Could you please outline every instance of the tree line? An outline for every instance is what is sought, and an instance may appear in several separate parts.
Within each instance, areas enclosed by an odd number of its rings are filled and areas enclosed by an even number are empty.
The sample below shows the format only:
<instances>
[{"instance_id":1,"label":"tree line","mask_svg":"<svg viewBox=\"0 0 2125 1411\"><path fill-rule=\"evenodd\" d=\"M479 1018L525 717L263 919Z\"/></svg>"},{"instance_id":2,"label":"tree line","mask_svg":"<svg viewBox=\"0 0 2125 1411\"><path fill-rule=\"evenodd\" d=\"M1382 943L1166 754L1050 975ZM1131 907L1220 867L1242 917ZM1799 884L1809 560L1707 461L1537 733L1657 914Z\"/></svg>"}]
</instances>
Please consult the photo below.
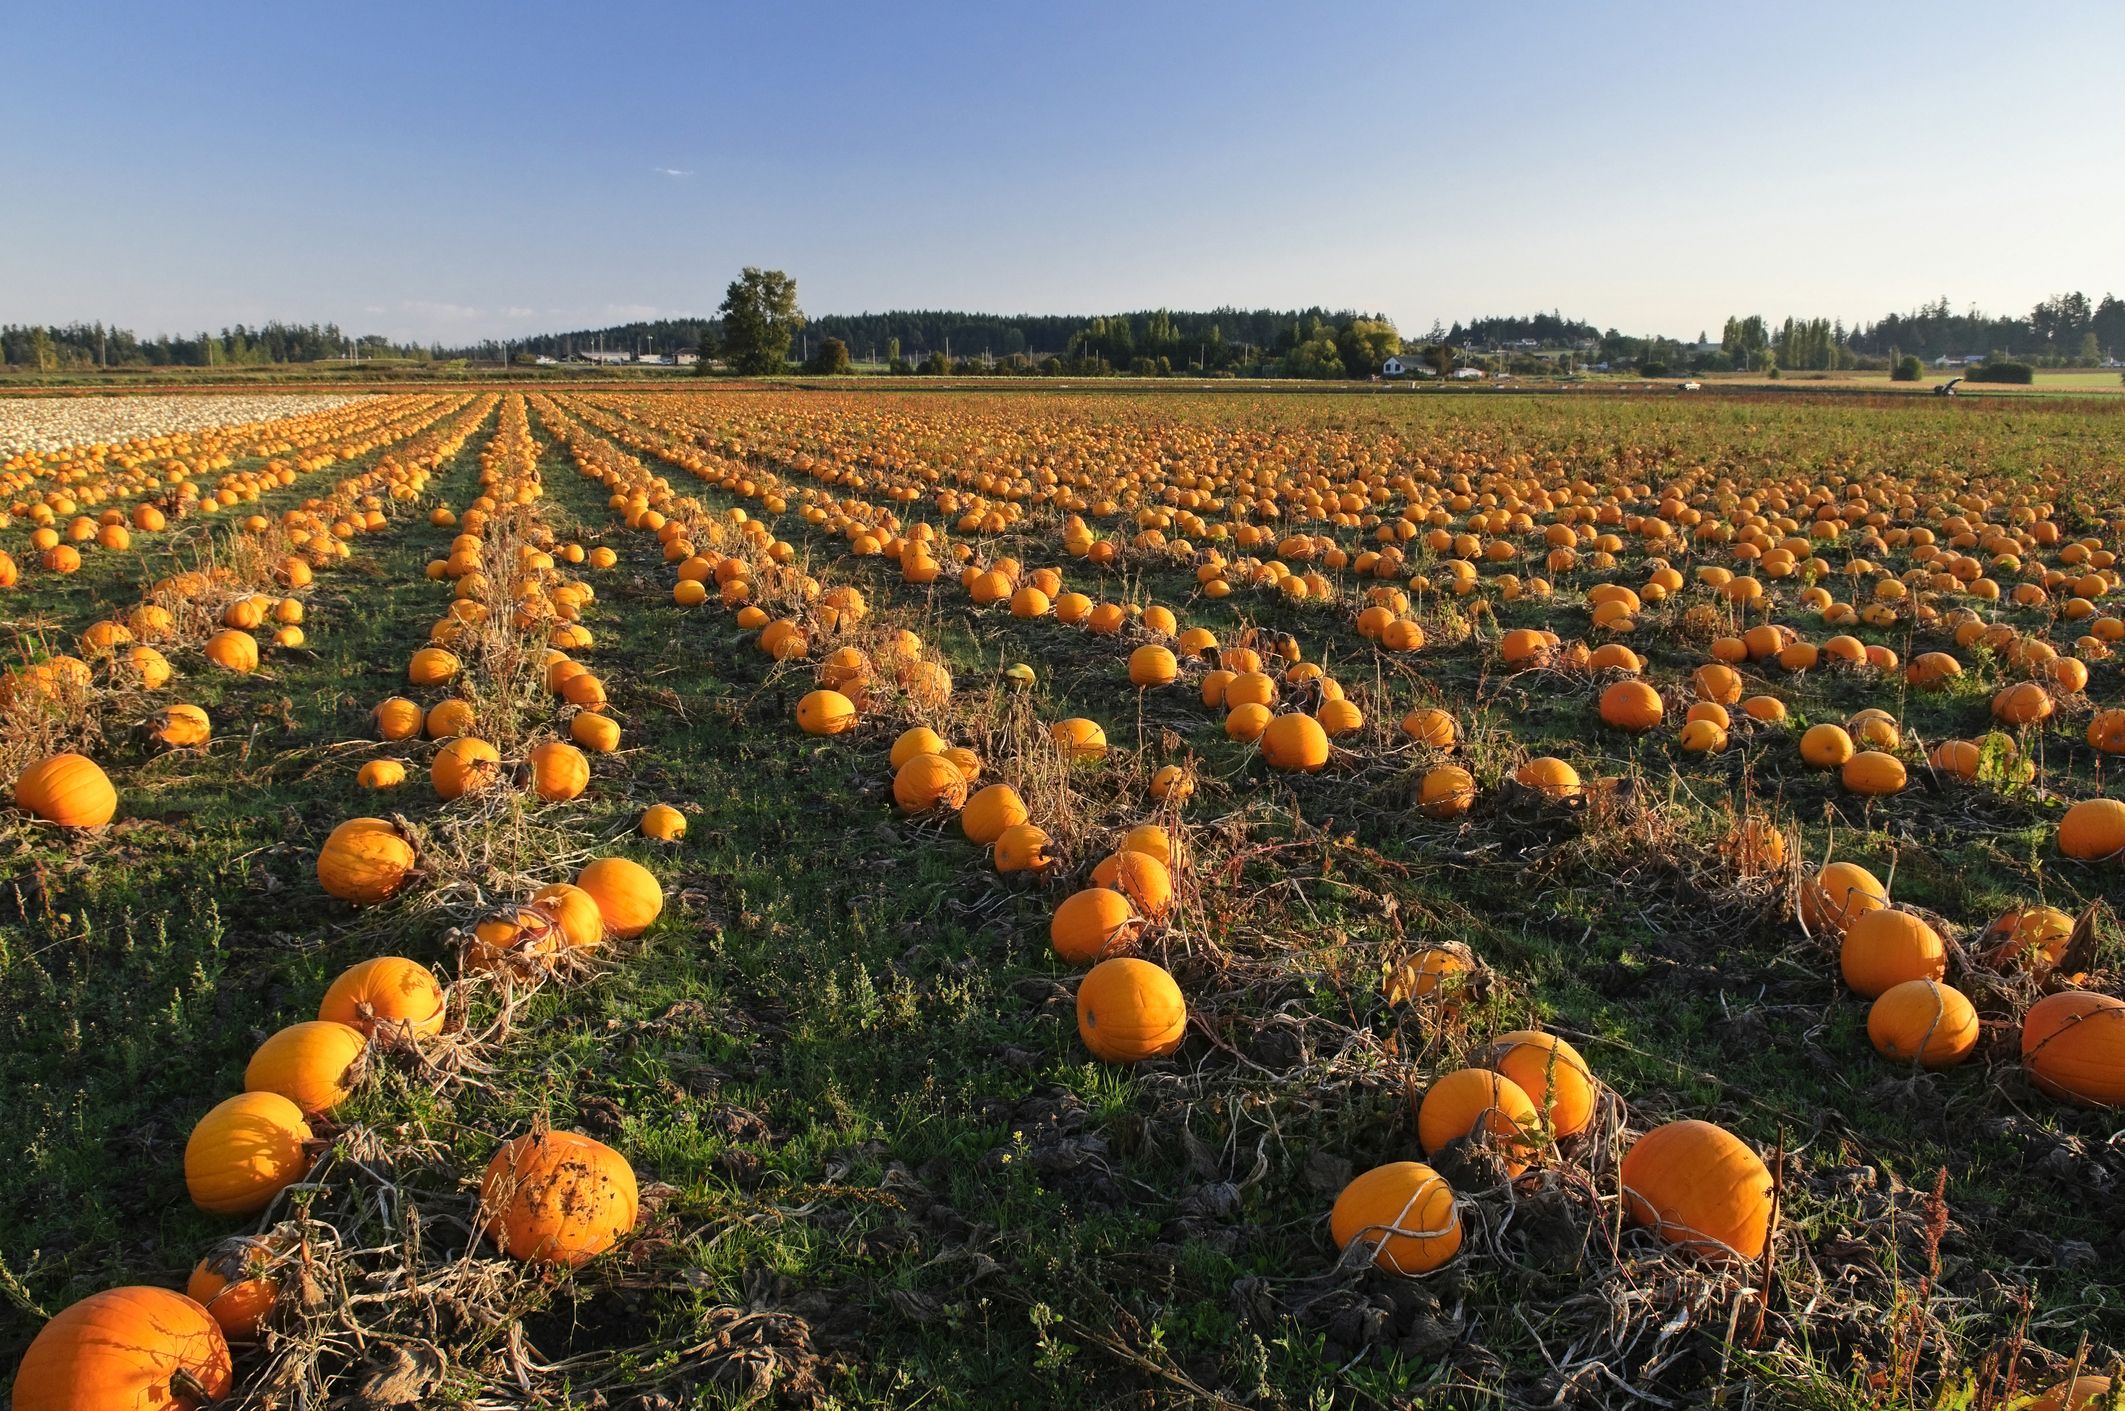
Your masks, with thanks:
<instances>
[{"instance_id":1,"label":"tree line","mask_svg":"<svg viewBox=\"0 0 2125 1411\"><path fill-rule=\"evenodd\" d=\"M0 325L0 364L45 372L110 366L116 368L237 366L311 362L345 357L429 357L430 348L395 343L378 335L348 335L335 324L290 324L276 321L253 327L235 324L217 333L144 338L131 331L96 322L61 325Z\"/></svg>"},{"instance_id":2,"label":"tree line","mask_svg":"<svg viewBox=\"0 0 2125 1411\"><path fill-rule=\"evenodd\" d=\"M1664 376L1669 373L1877 368L1945 357L2021 360L2037 366L2090 366L2125 355L2125 298L2054 295L2021 317L1954 311L1945 299L1865 324L1818 318L1729 317L1716 343L1702 331L1694 342L1605 331L1557 312L1477 318L1406 339L1385 315L1346 309L1163 309L1096 315L997 315L924 309L805 318L796 311L794 281L789 281L788 317L766 314L792 335L771 366L754 357L752 367L776 371L792 362L830 370L860 361L903 372L1359 377L1374 374L1389 354L1418 358L1440 372L1472 362L1500 371L1539 371L1588 363ZM351 335L337 325L273 322L188 335L146 337L99 323L0 326L0 364L43 371L92 368L241 366L361 358L449 359L490 357L504 345L493 340L460 347L401 343L375 334ZM713 317L643 321L507 340L512 354L567 359L596 351L671 355L692 350L721 361L732 309L729 300ZM788 276L750 269L732 288L755 276ZM740 343L752 347L755 334L740 330Z\"/></svg>"}]
</instances>

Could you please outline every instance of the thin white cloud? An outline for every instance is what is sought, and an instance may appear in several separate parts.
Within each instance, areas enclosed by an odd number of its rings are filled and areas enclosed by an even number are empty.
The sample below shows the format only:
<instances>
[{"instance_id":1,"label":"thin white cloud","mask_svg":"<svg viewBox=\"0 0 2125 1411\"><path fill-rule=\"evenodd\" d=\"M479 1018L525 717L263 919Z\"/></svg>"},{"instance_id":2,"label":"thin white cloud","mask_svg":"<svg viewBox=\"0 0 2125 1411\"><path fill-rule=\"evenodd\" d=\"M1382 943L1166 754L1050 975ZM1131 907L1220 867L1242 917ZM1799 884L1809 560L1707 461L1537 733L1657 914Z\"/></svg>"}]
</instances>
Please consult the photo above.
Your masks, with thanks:
<instances>
[{"instance_id":1,"label":"thin white cloud","mask_svg":"<svg viewBox=\"0 0 2125 1411\"><path fill-rule=\"evenodd\" d=\"M689 177L695 174L694 170L686 169L679 169L661 166L652 168L653 173L675 178Z\"/></svg>"}]
</instances>

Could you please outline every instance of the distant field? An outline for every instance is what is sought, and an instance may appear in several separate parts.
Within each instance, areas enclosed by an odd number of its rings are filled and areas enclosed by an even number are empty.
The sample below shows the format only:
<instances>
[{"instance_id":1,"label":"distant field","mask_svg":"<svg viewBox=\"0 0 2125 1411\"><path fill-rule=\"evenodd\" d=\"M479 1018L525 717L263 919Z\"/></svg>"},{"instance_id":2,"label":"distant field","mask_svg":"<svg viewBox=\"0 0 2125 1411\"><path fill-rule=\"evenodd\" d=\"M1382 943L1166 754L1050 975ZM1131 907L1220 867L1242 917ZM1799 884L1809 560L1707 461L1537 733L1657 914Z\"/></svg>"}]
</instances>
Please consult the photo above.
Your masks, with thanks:
<instances>
[{"instance_id":1,"label":"distant field","mask_svg":"<svg viewBox=\"0 0 2125 1411\"><path fill-rule=\"evenodd\" d=\"M1136 385L507 383L228 402L244 433L205 431L203 398L0 400L0 421L166 438L0 459L0 780L72 750L116 789L108 823L0 807L0 1150L0 1380L58 1311L115 1285L184 1288L211 1257L273 1297L259 1325L210 1277L192 1287L241 1333L228 1407L1440 1407L1989 1408L2125 1354L2125 1039L2104 1029L2125 991L2125 830L2100 801L2125 801L2124 402L1804 395L1892 388L1885 378L1790 378L1769 395L1448 395ZM598 1142L547 1184L482 1180L505 1142L550 1130ZM351 966L394 956L435 981L378 991L304 1031ZM252 1164L201 1118L250 1087L266 1113ZM2056 374L2035 390L2109 392L2097 374ZM530 1232L583 1240L576 1268Z\"/></svg>"}]
</instances>

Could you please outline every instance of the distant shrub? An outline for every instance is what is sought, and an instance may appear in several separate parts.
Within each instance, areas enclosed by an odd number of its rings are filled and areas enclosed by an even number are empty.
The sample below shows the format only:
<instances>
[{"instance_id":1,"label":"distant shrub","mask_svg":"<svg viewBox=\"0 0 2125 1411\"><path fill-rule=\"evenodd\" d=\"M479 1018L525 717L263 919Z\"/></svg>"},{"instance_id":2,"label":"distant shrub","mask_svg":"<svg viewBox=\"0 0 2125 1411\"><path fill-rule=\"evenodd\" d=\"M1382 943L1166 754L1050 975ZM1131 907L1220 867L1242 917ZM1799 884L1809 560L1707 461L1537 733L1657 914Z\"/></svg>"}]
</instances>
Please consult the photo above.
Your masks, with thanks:
<instances>
[{"instance_id":1,"label":"distant shrub","mask_svg":"<svg viewBox=\"0 0 2125 1411\"><path fill-rule=\"evenodd\" d=\"M2033 368L2027 363L2011 361L1998 361L1968 368L1963 375L1968 381L1977 382L2028 385L2033 382Z\"/></svg>"},{"instance_id":2,"label":"distant shrub","mask_svg":"<svg viewBox=\"0 0 2125 1411\"><path fill-rule=\"evenodd\" d=\"M1648 361L1639 364L1637 371L1640 377L1650 379L1667 378L1670 374L1670 370L1665 363L1657 361Z\"/></svg>"},{"instance_id":3,"label":"distant shrub","mask_svg":"<svg viewBox=\"0 0 2125 1411\"><path fill-rule=\"evenodd\" d=\"M1923 364L1916 355L1905 355L1896 361L1891 371L1891 380L1899 382L1915 382L1920 380L1923 372Z\"/></svg>"}]
</instances>

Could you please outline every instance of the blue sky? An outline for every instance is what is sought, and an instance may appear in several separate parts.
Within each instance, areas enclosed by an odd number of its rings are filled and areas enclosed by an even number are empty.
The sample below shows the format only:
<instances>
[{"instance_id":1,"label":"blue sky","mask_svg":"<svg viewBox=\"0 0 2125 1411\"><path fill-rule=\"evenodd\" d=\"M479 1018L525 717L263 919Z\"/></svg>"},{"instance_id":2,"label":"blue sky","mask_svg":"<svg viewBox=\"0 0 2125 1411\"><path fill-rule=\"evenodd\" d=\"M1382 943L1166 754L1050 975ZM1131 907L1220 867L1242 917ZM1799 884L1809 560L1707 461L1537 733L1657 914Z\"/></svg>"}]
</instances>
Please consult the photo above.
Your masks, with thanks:
<instances>
[{"instance_id":1,"label":"blue sky","mask_svg":"<svg viewBox=\"0 0 2125 1411\"><path fill-rule=\"evenodd\" d=\"M2062 289L2125 292L2125 152L2118 143L2113 76L2125 66L2125 4L1385 5L638 5L576 4L13 5L1 34L14 117L0 133L0 321L105 320L155 333L288 317L443 342L711 310L741 263L787 268L813 312L916 306L1042 312L1314 303L1384 310L1411 332L1440 319L1554 308L1606 325L1690 337L1733 312L1868 317L1937 297L2015 313Z\"/></svg>"}]
</instances>

